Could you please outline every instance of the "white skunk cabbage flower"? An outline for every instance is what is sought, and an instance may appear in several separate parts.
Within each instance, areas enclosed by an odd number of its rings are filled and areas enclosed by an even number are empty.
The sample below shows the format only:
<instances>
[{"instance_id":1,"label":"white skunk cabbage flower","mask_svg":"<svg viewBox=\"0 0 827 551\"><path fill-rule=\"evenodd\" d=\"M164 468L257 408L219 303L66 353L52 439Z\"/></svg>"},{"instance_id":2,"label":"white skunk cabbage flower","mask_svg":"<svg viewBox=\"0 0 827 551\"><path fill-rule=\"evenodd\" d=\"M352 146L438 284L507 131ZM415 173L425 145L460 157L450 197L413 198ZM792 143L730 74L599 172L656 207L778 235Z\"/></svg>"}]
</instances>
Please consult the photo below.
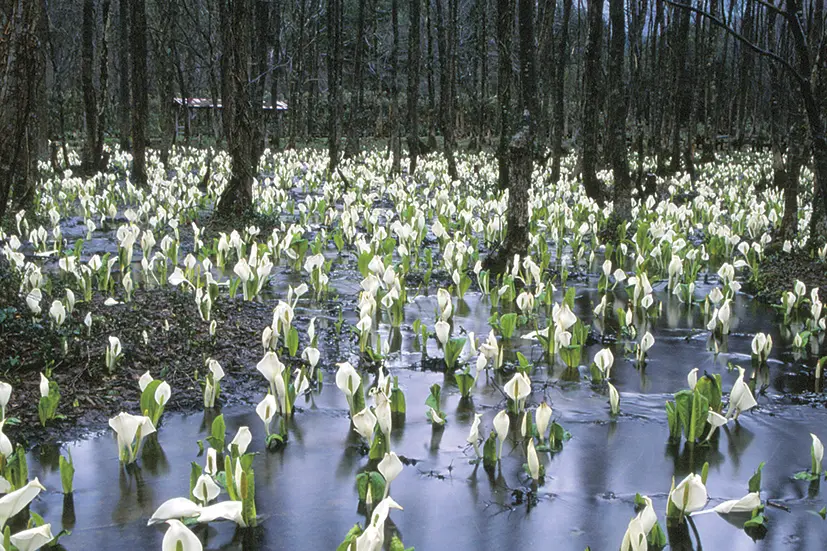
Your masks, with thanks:
<instances>
[{"instance_id":1,"label":"white skunk cabbage flower","mask_svg":"<svg viewBox=\"0 0 827 551\"><path fill-rule=\"evenodd\" d=\"M812 461L811 470L812 474L820 475L822 471L822 462L824 454L824 447L819 437L811 433L810 435L812 439L811 452L811 457Z\"/></svg>"},{"instance_id":2,"label":"white skunk cabbage flower","mask_svg":"<svg viewBox=\"0 0 827 551\"><path fill-rule=\"evenodd\" d=\"M507 439L510 425L510 419L507 412L502 410L494 416L493 422L494 428L496 432L499 445L497 457L500 459L502 455L503 442Z\"/></svg>"},{"instance_id":3,"label":"white skunk cabbage flower","mask_svg":"<svg viewBox=\"0 0 827 551\"><path fill-rule=\"evenodd\" d=\"M249 445L252 441L252 435L248 426L240 426L235 436L228 446L228 450L232 450L233 445L237 446L239 455L244 455Z\"/></svg>"},{"instance_id":4,"label":"white skunk cabbage flower","mask_svg":"<svg viewBox=\"0 0 827 551\"><path fill-rule=\"evenodd\" d=\"M692 473L688 475L674 488L670 494L669 499L682 513L687 514L703 509L708 499L707 491L700 475Z\"/></svg>"},{"instance_id":5,"label":"white skunk cabbage flower","mask_svg":"<svg viewBox=\"0 0 827 551\"><path fill-rule=\"evenodd\" d=\"M19 551L34 551L41 548L53 540L54 537L51 531L51 524L47 523L37 527L21 531L15 534L10 536L10 543Z\"/></svg>"},{"instance_id":6,"label":"white skunk cabbage flower","mask_svg":"<svg viewBox=\"0 0 827 551\"><path fill-rule=\"evenodd\" d=\"M171 519L166 522L170 525L164 536L162 543L162 551L175 551L179 549L183 549L183 551L203 551L203 547L197 536L179 520L175 519Z\"/></svg>"},{"instance_id":7,"label":"white skunk cabbage flower","mask_svg":"<svg viewBox=\"0 0 827 551\"><path fill-rule=\"evenodd\" d=\"M4 526L9 518L13 517L27 506L41 491L45 491L45 487L40 483L38 477L19 489L5 495L0 500L0 527Z\"/></svg>"},{"instance_id":8,"label":"white skunk cabbage flower","mask_svg":"<svg viewBox=\"0 0 827 551\"><path fill-rule=\"evenodd\" d=\"M137 458L137 453L140 448L142 440L150 434L157 431L149 417L131 414L123 412L109 420L109 425L116 433L120 460L125 463L133 463Z\"/></svg>"},{"instance_id":9,"label":"white skunk cabbage flower","mask_svg":"<svg viewBox=\"0 0 827 551\"><path fill-rule=\"evenodd\" d=\"M729 406L726 417L732 417L736 419L743 412L755 407L757 403L748 385L744 380L745 371L742 367L738 367L739 372L739 376L734 385L730 393Z\"/></svg>"},{"instance_id":10,"label":"white skunk cabbage flower","mask_svg":"<svg viewBox=\"0 0 827 551\"><path fill-rule=\"evenodd\" d=\"M403 471L403 464L397 455L393 451L385 454L383 458L378 464L377 469L381 475L385 478L385 493L384 497L387 497L389 492L391 482Z\"/></svg>"},{"instance_id":11,"label":"white skunk cabbage flower","mask_svg":"<svg viewBox=\"0 0 827 551\"><path fill-rule=\"evenodd\" d=\"M629 524L621 545L621 551L645 551L648 549L647 538L649 533L654 527L657 522L657 516L651 500L648 496L642 496L646 505Z\"/></svg>"},{"instance_id":12,"label":"white skunk cabbage flower","mask_svg":"<svg viewBox=\"0 0 827 551\"><path fill-rule=\"evenodd\" d=\"M725 501L711 509L702 511L695 512L692 516L714 512L722 515L742 513L748 513L759 507L761 503L759 492L752 492L741 498Z\"/></svg>"},{"instance_id":13,"label":"white skunk cabbage flower","mask_svg":"<svg viewBox=\"0 0 827 551\"><path fill-rule=\"evenodd\" d=\"M544 401L535 409L535 422L538 433L540 436L541 442L545 439L545 435L548 429L552 414L552 408Z\"/></svg>"}]
</instances>

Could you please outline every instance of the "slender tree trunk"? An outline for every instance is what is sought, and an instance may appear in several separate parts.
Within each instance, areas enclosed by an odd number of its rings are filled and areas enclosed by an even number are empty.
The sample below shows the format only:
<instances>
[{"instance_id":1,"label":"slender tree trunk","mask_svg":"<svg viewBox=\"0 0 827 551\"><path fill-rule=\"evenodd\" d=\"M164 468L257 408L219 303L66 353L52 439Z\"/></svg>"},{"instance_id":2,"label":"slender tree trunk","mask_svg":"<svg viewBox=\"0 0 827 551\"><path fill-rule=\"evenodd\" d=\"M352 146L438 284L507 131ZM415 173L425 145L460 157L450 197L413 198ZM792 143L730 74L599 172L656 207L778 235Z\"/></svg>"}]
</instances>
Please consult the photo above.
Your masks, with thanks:
<instances>
[{"instance_id":1,"label":"slender tree trunk","mask_svg":"<svg viewBox=\"0 0 827 551\"><path fill-rule=\"evenodd\" d=\"M340 99L341 91L342 40L341 33L341 0L327 0L328 32L328 93L329 115L328 149L329 157L329 169L332 174L337 167L339 158L339 145L341 110L341 103Z\"/></svg>"},{"instance_id":2,"label":"slender tree trunk","mask_svg":"<svg viewBox=\"0 0 827 551\"><path fill-rule=\"evenodd\" d=\"M718 53L719 42L718 37L718 26L710 24L708 28L708 54L705 65L706 101L706 117L704 125L705 133L705 146L703 152L703 162L715 162L715 149L717 138L717 126L716 111L718 87L717 82L717 75L719 58ZM718 18L718 0L710 0L710 14Z\"/></svg>"},{"instance_id":3,"label":"slender tree trunk","mask_svg":"<svg viewBox=\"0 0 827 551\"><path fill-rule=\"evenodd\" d=\"M348 137L345 154L348 158L353 156L360 151L361 126L360 122L362 111L364 94L363 87L365 36L365 22L366 0L359 0L357 14L357 29L354 60L354 83L356 102L352 101L355 94L351 94L351 103L348 127Z\"/></svg>"},{"instance_id":4,"label":"slender tree trunk","mask_svg":"<svg viewBox=\"0 0 827 551\"><path fill-rule=\"evenodd\" d=\"M427 60L426 65L427 80L428 100L428 146L429 150L433 151L437 149L436 130L437 109L436 104L436 94L434 78L434 50L433 45L434 41L432 20L431 16L432 10L432 0L425 0L427 8L426 13Z\"/></svg>"},{"instance_id":5,"label":"slender tree trunk","mask_svg":"<svg viewBox=\"0 0 827 551\"><path fill-rule=\"evenodd\" d=\"M670 171L677 172L680 168L681 146L681 134L686 120L688 99L691 92L688 88L689 82L687 59L689 23L689 12L685 9L676 9L672 12L678 20L677 27L677 34L674 49L674 72L675 78L672 90L672 146ZM687 140L691 140L691 131L687 127ZM680 0L684 5L689 6L691 0Z\"/></svg>"},{"instance_id":6,"label":"slender tree trunk","mask_svg":"<svg viewBox=\"0 0 827 551\"><path fill-rule=\"evenodd\" d=\"M271 5L272 8L271 19L273 23L272 27L273 55L273 63L271 79L271 99L274 111L273 116L273 128L272 143L275 149L280 149L281 133L281 112L277 110L277 103L279 100L279 83L281 75L281 38L282 16L282 7L281 0L275 0Z\"/></svg>"},{"instance_id":7,"label":"slender tree trunk","mask_svg":"<svg viewBox=\"0 0 827 551\"><path fill-rule=\"evenodd\" d=\"M588 8L589 30L585 55L584 76L584 85L582 136L583 140L582 155L582 174L584 186L587 196L602 204L601 184L597 176L599 130L599 119L601 100L601 65L600 61L601 57L603 22L603 0L589 1Z\"/></svg>"},{"instance_id":8,"label":"slender tree trunk","mask_svg":"<svg viewBox=\"0 0 827 551\"><path fill-rule=\"evenodd\" d=\"M408 110L408 135L407 140L410 158L409 175L413 175L416 170L419 151L419 126L418 111L419 107L420 55L420 30L421 24L420 9L422 0L409 0L410 20L408 54L408 79L407 96Z\"/></svg>"},{"instance_id":9,"label":"slender tree trunk","mask_svg":"<svg viewBox=\"0 0 827 551\"><path fill-rule=\"evenodd\" d=\"M100 67L99 71L100 85L100 99L98 106L96 147L100 154L99 162L97 170L103 171L107 170L108 164L109 154L104 151L104 134L106 126L106 107L108 100L108 87L109 79L108 62L109 60L107 35L109 26L111 2L110 0L102 0L102 30L100 42Z\"/></svg>"},{"instance_id":10,"label":"slender tree trunk","mask_svg":"<svg viewBox=\"0 0 827 551\"><path fill-rule=\"evenodd\" d=\"M118 107L119 125L119 140L122 150L130 150L131 122L130 86L129 77L130 73L129 58L130 47L129 28L129 0L119 0L118 51L119 74L118 81L118 93L119 103Z\"/></svg>"},{"instance_id":11,"label":"slender tree trunk","mask_svg":"<svg viewBox=\"0 0 827 551\"><path fill-rule=\"evenodd\" d=\"M608 71L607 75L609 88L608 97L608 132L609 142L608 147L614 179L613 200L615 218L629 222L631 218L631 182L629 172L626 137L627 102L624 71L625 45L625 23L624 0L609 0L609 11L611 27L611 40L609 48Z\"/></svg>"},{"instance_id":12,"label":"slender tree trunk","mask_svg":"<svg viewBox=\"0 0 827 551\"><path fill-rule=\"evenodd\" d=\"M95 86L95 40L97 32L97 20L95 12L96 0L84 0L83 5L81 66L81 78L84 104L85 126L85 139L82 160L82 164L85 171L92 172L96 171L100 166L102 144L98 140L98 111L97 90Z\"/></svg>"},{"instance_id":13,"label":"slender tree trunk","mask_svg":"<svg viewBox=\"0 0 827 551\"><path fill-rule=\"evenodd\" d=\"M554 62L554 29L556 10L556 0L542 0L543 10L541 19L538 15L538 24L541 20L542 24L538 39L538 47L541 58L547 62L540 64L542 88L541 117L538 122L539 128L536 138L544 144L551 143L551 107L553 103L553 86L556 69Z\"/></svg>"},{"instance_id":14,"label":"slender tree trunk","mask_svg":"<svg viewBox=\"0 0 827 551\"><path fill-rule=\"evenodd\" d=\"M147 187L146 157L147 135L146 128L148 116L147 63L147 30L145 0L130 0L131 4L130 20L131 24L130 40L131 44L131 62L132 122L132 152L133 160L132 175L136 184L141 187Z\"/></svg>"},{"instance_id":15,"label":"slender tree trunk","mask_svg":"<svg viewBox=\"0 0 827 551\"><path fill-rule=\"evenodd\" d=\"M398 4L399 0L392 0L392 33L393 37L391 69L391 82L390 86L391 100L391 126L390 147L392 159L392 173L397 174L401 172L401 131L398 83L399 51L400 37L399 38Z\"/></svg>"},{"instance_id":16,"label":"slender tree trunk","mask_svg":"<svg viewBox=\"0 0 827 551\"><path fill-rule=\"evenodd\" d=\"M477 136L477 146L479 150L487 142L486 135L486 116L487 94L488 60L488 0L477 0L478 11L477 15L478 19L477 54L477 62L479 66L478 93L477 116L477 128L476 132Z\"/></svg>"},{"instance_id":17,"label":"slender tree trunk","mask_svg":"<svg viewBox=\"0 0 827 551\"><path fill-rule=\"evenodd\" d=\"M177 19L177 6L176 2L171 2L163 7L160 31L155 46L156 60L156 69L160 78L160 86L158 91L159 111L159 118L161 133L159 144L159 159L166 169L170 169L169 162L170 151L175 137L175 108L173 102L175 83L175 59L173 54L175 26Z\"/></svg>"},{"instance_id":18,"label":"slender tree trunk","mask_svg":"<svg viewBox=\"0 0 827 551\"><path fill-rule=\"evenodd\" d=\"M436 0L437 32L438 38L440 73L440 116L443 139L443 150L447 161L449 177L452 181L458 179L457 169L453 151L454 142L453 131L453 114L451 93L452 89L452 72L451 49L445 22L445 16L442 4L444 0Z\"/></svg>"},{"instance_id":19,"label":"slender tree trunk","mask_svg":"<svg viewBox=\"0 0 827 551\"><path fill-rule=\"evenodd\" d=\"M551 182L558 182L560 178L561 166L561 161L563 153L562 142L565 129L565 107L564 100L565 76L568 54L568 39L570 18L572 6L572 0L563 0L562 17L560 35L558 45L554 89L554 102L552 132L552 167Z\"/></svg>"}]
</instances>

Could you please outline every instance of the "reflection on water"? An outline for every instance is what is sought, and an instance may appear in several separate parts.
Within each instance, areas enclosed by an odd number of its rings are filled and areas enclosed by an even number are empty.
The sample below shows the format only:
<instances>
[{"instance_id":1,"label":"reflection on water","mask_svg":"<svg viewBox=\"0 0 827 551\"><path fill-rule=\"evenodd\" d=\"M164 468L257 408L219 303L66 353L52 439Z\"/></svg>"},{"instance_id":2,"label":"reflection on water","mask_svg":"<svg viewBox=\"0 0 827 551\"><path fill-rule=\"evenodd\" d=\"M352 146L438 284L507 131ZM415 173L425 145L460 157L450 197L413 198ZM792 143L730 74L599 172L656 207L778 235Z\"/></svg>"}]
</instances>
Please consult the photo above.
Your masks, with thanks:
<instances>
[{"instance_id":1,"label":"reflection on water","mask_svg":"<svg viewBox=\"0 0 827 551\"><path fill-rule=\"evenodd\" d=\"M400 532L406 545L422 550L457 549L489 550L543 548L580 551L617 549L634 509L635 493L651 496L674 550L717 550L823 549L827 525L814 512L825 505L820 485L792 480L790 475L809 466L810 431L826 436L827 411L789 404L788 394L813 389L813 355L797 358L790 346L794 334L769 324L774 311L739 294L733 308L733 332L714 349L700 313L658 290L664 313L657 319L644 320L657 338L644 368L637 368L614 319L591 320L591 312L601 296L592 288L578 289L574 312L593 327L594 343L585 348L581 364L588 364L606 342L616 359L611 378L621 394L621 416L610 421L605 390L586 381L587 370L548 364L539 344L520 337L547 324L545 316L520 328L506 345L508 362L519 352L533 363L531 407L546 399L553 407L553 418L573 434L561 452L539 454L546 471L544 484L535 488L524 471L525 455L518 420L513 418L501 465L490 472L473 463L473 449L465 442L475 411L484 414L480 434L488 436L494 415L504 406L503 384L508 380L500 374L481 373L471 398L462 400L453 378L431 368L440 363L441 352L433 339L421 347L409 329L416 318L433 328L436 312L435 290L423 291L407 306L404 326L396 329L382 322L379 332L394 351L387 365L406 393L408 416L393 419L392 447L408 464L393 485L393 496L406 510L394 513L386 529ZM238 530L228 521L195 529L208 550L334 549L354 523L366 521L359 509L354 477L369 465L362 442L350 426L345 398L333 384L326 383L319 394L298 401L296 417L288 422L289 440L284 450L264 451L264 429L252 409L224 411L229 440L242 424L251 427L254 437L257 508L262 522L255 530ZM76 468L74 496L59 494L58 447L46 445L31 451L30 476L39 476L48 489L31 508L73 534L61 541L67 549L110 549L115 541L123 550L159 549L165 527L146 527L146 520L165 499L189 495L190 462L204 463L195 441L204 439L218 411L192 415L167 415L157 435L147 439L139 464L125 468L119 465L115 440L109 433L70 445ZM718 431L708 445L670 445L663 406L673 392L685 387L688 370L721 374L727 392L738 375L729 364L744 366L759 391L759 408ZM768 507L769 531L756 541L741 529L744 520L711 514L695 518L694 525L666 526L663 518L669 486L706 462L710 465L708 487L712 505L745 495L752 472L764 461L763 496L778 506ZM452 331L487 336L491 306L487 299L472 293L457 304ZM753 374L749 347L754 333L768 330L776 343L768 366ZM449 415L445 427L432 427L426 420L424 403L434 382L443 386L441 409ZM348 273L331 277L334 287L351 301L359 281ZM302 298L298 316L319 316L317 327L326 326L331 315ZM327 364L346 359L336 342L320 345ZM622 290L608 301L615 308L625 304ZM345 319L354 324L352 309L344 308ZM424 353L438 360L423 363ZM699 284L698 297L709 291Z\"/></svg>"}]
</instances>

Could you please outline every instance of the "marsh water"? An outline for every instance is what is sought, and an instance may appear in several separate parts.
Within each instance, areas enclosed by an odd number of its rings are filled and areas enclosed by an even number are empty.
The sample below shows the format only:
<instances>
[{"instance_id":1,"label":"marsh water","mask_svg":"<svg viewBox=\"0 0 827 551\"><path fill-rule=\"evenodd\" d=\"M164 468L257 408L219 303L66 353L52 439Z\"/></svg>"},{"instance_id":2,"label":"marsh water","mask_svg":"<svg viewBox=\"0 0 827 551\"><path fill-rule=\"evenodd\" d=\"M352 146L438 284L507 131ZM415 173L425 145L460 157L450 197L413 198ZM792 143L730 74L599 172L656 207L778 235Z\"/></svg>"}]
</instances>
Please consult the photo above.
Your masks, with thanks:
<instances>
[{"instance_id":1,"label":"marsh water","mask_svg":"<svg viewBox=\"0 0 827 551\"><path fill-rule=\"evenodd\" d=\"M436 287L410 291L405 323L398 331L380 323L380 334L390 340L392 353L386 364L406 394L408 409L405 421L394 425L391 449L409 461L390 491L405 511L394 511L385 530L398 531L406 545L420 550L459 549L498 550L504 549L617 550L633 512L635 493L651 496L662 526L670 483L710 462L707 486L712 504L746 495L748 479L763 461L762 497L767 503L768 531L758 535L742 530L745 517L711 514L695 517L694 526L668 530L671 549L716 550L825 549L827 524L816 512L827 504L827 489L792 477L809 466L810 432L826 437L827 413L815 392L813 367L820 343L813 338L807 355L791 350L792 333L783 329L773 309L742 294L737 295L732 332L715 354L697 307L691 309L667 294L662 283L655 286L656 298L664 303L662 314L649 326L656 340L645 369L637 368L621 339L589 346L582 356L585 365L602 346L611 346L616 358L611 377L621 396L621 415L611 418L605 388L591 385L584 365L578 375L559 366L549 367L538 343L519 338L534 327L522 327L506 346L506 363L513 362L518 350L535 363L529 408L545 400L553 406L553 418L573 435L560 452L539 454L547 472L542 486L533 485L524 470L525 452L514 420L501 464L494 473L472 463L474 451L466 442L474 411L483 413L481 433L487 437L494 415L505 406L504 375L481 372L470 401L462 400L452 377L431 368L409 328L416 318L433 327ZM326 379L320 391L298 400L286 447L274 452L264 449L264 429L252 407L224 409L228 440L242 424L250 427L255 437L250 449L261 453L254 461L259 527L240 531L229 521L196 528L208 550L334 549L354 523L366 521L359 505L354 477L369 464L349 420L346 399L333 382L335 361L358 361L345 334L321 346ZM30 476L39 476L47 490L31 508L73 533L60 541L68 549L160 549L164 526L146 526L151 513L166 499L188 495L190 462L205 462L195 442L205 438L215 412L165 415L157 435L157 445L148 445L138 463L126 470L120 465L112 432L68 444L77 467L72 498L59 493L58 448L44 445L31 451ZM738 375L731 365L742 365L755 380L759 406L721 430L708 447L669 444L664 403L686 385L686 376L691 368L722 374L726 393ZM488 298L472 292L455 306L454 334L463 329L484 338L492 310ZM594 277L577 281L576 315L593 325L597 340L618 332L592 319L593 306L600 300ZM356 322L354 308L359 274L333 271L330 284L340 295L346 324ZM758 331L771 333L775 343L767 369L754 373L750 361L750 339ZM434 429L426 420L424 402L433 383L442 385L442 408L448 419L443 429ZM296 310L296 320L317 316L321 330L331 327L335 319L304 297ZM426 354L438 358L442 356L431 338ZM275 279L285 288L290 277L284 271ZM712 288L699 283L696 296L703 296Z\"/></svg>"}]
</instances>

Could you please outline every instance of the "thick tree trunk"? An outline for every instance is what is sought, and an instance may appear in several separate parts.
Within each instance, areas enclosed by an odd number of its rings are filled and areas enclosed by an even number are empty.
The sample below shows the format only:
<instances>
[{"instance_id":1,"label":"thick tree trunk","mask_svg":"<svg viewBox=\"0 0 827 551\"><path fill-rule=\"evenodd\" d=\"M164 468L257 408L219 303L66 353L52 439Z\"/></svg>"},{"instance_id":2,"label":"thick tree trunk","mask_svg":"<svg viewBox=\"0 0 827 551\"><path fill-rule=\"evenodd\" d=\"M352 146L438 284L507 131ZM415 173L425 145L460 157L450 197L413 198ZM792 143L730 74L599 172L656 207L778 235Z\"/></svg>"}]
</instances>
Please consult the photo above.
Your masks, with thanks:
<instances>
[{"instance_id":1,"label":"thick tree trunk","mask_svg":"<svg viewBox=\"0 0 827 551\"><path fill-rule=\"evenodd\" d=\"M538 123L531 118L538 114L537 79L535 64L534 22L534 7L533 0L518 0L519 48L521 87L520 105L523 115L521 124L509 143L510 173L507 212L507 231L505 240L497 251L485 260L487 267L495 272L501 272L516 253L524 257L528 251L529 239L529 195L535 155L535 134Z\"/></svg>"},{"instance_id":2,"label":"thick tree trunk","mask_svg":"<svg viewBox=\"0 0 827 551\"><path fill-rule=\"evenodd\" d=\"M256 144L256 117L260 119L261 103L254 103L255 93L253 83L248 72L252 61L252 34L254 11L253 0L234 0L226 9L226 21L222 21L221 36L225 60L225 78L223 105L225 130L231 162L231 177L219 200L216 211L219 216L230 218L245 216L252 208L252 186L257 170Z\"/></svg>"},{"instance_id":3,"label":"thick tree trunk","mask_svg":"<svg viewBox=\"0 0 827 551\"><path fill-rule=\"evenodd\" d=\"M45 72L45 37L41 36L43 25L41 19L44 15L41 2L14 2L0 14L0 22L5 30L0 46L0 103L3 107L0 111L0 222L4 219L11 199L13 211L28 208L34 198L34 185L37 175L37 141L40 126L43 122L38 119L39 107L36 103L43 100L43 80Z\"/></svg>"},{"instance_id":4,"label":"thick tree trunk","mask_svg":"<svg viewBox=\"0 0 827 551\"><path fill-rule=\"evenodd\" d=\"M131 28L130 38L131 48L131 62L132 122L132 153L133 159L132 176L135 183L141 187L147 187L146 158L146 145L147 135L146 128L148 116L147 63L147 30L145 0L130 0L131 10L130 14Z\"/></svg>"},{"instance_id":5,"label":"thick tree trunk","mask_svg":"<svg viewBox=\"0 0 827 551\"><path fill-rule=\"evenodd\" d=\"M583 103L582 136L583 140L582 153L582 176L585 190L588 197L602 204L601 183L597 177L597 170L600 126L599 119L601 100L601 57L603 22L603 0L589 1L588 8L589 29L585 57L585 63L583 77L584 94Z\"/></svg>"},{"instance_id":6,"label":"thick tree trunk","mask_svg":"<svg viewBox=\"0 0 827 551\"><path fill-rule=\"evenodd\" d=\"M420 14L421 0L409 0L410 19L408 53L408 75L407 98L408 124L408 133L407 140L410 158L408 175L413 175L416 170L419 151L419 121L418 116L420 68L420 33L421 19Z\"/></svg>"},{"instance_id":7,"label":"thick tree trunk","mask_svg":"<svg viewBox=\"0 0 827 551\"><path fill-rule=\"evenodd\" d=\"M615 217L620 220L631 221L631 184L627 153L626 135L627 101L624 76L625 38L625 23L624 0L609 0L609 8L611 27L611 40L609 49L608 80L609 87L608 100L608 147L614 179L613 200Z\"/></svg>"},{"instance_id":8,"label":"thick tree trunk","mask_svg":"<svg viewBox=\"0 0 827 551\"><path fill-rule=\"evenodd\" d=\"M564 94L565 76L568 54L568 34L572 4L572 0L563 0L563 8L560 35L558 45L554 89L552 135L552 145L551 149L552 159L552 165L551 182L558 182L560 178L561 164L563 153L562 145L565 128L565 113Z\"/></svg>"}]
</instances>

